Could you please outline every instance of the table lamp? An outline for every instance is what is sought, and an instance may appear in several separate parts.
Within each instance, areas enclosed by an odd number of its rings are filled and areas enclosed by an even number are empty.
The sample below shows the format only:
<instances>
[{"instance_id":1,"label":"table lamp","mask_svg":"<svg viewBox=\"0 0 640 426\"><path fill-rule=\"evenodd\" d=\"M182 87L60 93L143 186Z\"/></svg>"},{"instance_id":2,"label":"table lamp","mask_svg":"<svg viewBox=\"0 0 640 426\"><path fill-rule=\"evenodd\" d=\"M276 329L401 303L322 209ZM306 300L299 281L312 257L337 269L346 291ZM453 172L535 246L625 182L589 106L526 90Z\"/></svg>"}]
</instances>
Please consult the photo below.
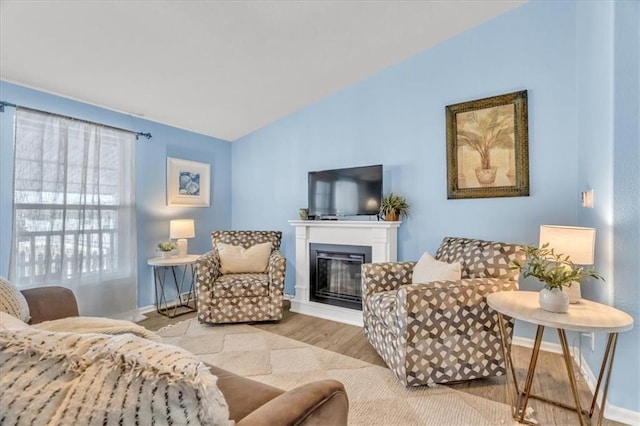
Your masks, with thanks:
<instances>
[{"instance_id":1,"label":"table lamp","mask_svg":"<svg viewBox=\"0 0 640 426\"><path fill-rule=\"evenodd\" d=\"M595 237L596 230L594 228L563 226L541 225L539 247L542 247L545 243L549 243L549 248L554 250L557 254L562 254L569 257L572 262L577 265L592 265L594 261ZM580 282L574 282L571 286L563 289L568 295L570 303L577 303L581 298Z\"/></svg>"},{"instance_id":2,"label":"table lamp","mask_svg":"<svg viewBox=\"0 0 640 426\"><path fill-rule=\"evenodd\" d=\"M188 245L187 238L195 238L195 231L194 220L189 219L170 220L170 239L177 239L176 243L177 245L177 257L183 257L187 256L188 250Z\"/></svg>"}]
</instances>

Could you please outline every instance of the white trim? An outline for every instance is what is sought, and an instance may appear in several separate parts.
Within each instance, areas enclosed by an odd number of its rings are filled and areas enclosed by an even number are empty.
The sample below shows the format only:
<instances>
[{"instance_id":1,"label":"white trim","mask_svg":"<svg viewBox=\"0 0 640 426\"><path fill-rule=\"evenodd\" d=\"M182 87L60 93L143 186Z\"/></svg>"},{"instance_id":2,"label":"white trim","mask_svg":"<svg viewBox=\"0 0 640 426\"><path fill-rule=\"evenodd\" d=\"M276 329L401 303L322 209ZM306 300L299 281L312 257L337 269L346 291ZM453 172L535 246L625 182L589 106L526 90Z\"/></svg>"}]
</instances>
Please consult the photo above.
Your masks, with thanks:
<instances>
[{"instance_id":1,"label":"white trim","mask_svg":"<svg viewBox=\"0 0 640 426\"><path fill-rule=\"evenodd\" d=\"M631 410L611 404L609 400L607 400L604 416L606 419L626 424L640 424L640 412ZM595 375L584 357L580 353L580 359L576 361L575 353L576 347L572 346L572 353L575 363L581 366L581 373L592 395L594 394L597 381ZM512 344L523 347L533 348L534 340L529 338L514 336L512 340ZM545 342L544 340L541 344L541 349L548 352L562 354L561 345L557 343ZM598 406L601 407L602 397L602 392L599 392Z\"/></svg>"},{"instance_id":2,"label":"white trim","mask_svg":"<svg viewBox=\"0 0 640 426\"><path fill-rule=\"evenodd\" d=\"M291 299L291 311L302 314L324 319L343 323L360 327L363 327L363 320L362 311L309 301L295 299Z\"/></svg>"}]
</instances>

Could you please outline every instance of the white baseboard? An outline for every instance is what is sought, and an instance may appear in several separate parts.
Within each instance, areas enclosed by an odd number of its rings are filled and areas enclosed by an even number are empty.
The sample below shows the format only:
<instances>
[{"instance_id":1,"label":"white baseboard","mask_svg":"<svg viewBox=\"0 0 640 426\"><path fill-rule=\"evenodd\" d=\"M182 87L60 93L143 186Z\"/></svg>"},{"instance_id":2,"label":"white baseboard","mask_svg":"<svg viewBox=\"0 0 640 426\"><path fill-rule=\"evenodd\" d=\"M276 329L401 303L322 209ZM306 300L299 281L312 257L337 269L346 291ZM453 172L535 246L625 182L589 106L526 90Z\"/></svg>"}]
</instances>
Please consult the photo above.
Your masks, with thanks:
<instances>
[{"instance_id":1,"label":"white baseboard","mask_svg":"<svg viewBox=\"0 0 640 426\"><path fill-rule=\"evenodd\" d=\"M158 311L155 304L150 304L152 305L147 305L142 307L138 307L136 312L137 314L136 319L131 321L138 322L143 320L147 318L143 315L145 314ZM167 302L168 305L171 306L177 303L178 299L177 298ZM183 299L187 297L189 293L183 293L182 295Z\"/></svg>"},{"instance_id":2,"label":"white baseboard","mask_svg":"<svg viewBox=\"0 0 640 426\"><path fill-rule=\"evenodd\" d=\"M640 412L635 411L613 405L607 399L604 418L622 423L632 425L640 424ZM576 360L576 348L572 346L572 354L576 365L581 365L581 373L592 395L595 391L595 387L597 383L597 378L580 352L579 360ZM562 354L561 344L553 343L543 341L541 345L541 350L558 354ZM530 348L533 348L534 340L529 338L514 336L512 340L514 345ZM600 408L602 401L602 390L601 389L597 403Z\"/></svg>"}]
</instances>

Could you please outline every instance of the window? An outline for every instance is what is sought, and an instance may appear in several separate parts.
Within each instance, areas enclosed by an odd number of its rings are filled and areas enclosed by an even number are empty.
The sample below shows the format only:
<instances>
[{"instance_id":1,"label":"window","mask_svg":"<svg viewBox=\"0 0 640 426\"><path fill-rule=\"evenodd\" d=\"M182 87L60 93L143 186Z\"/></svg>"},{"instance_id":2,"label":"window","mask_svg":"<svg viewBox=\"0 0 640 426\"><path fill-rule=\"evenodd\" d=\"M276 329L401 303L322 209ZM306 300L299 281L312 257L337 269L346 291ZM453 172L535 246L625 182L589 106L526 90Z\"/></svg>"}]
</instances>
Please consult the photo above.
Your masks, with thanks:
<instances>
[{"instance_id":1,"label":"window","mask_svg":"<svg viewBox=\"0 0 640 426\"><path fill-rule=\"evenodd\" d=\"M134 135L128 132L86 122L29 110L18 109L16 119L14 159L14 228L10 274L12 280L20 287L57 284L73 288L80 306L101 306L98 310L90 309L92 316L104 311L104 300L83 301L80 297L87 296L86 286L102 287L94 294L104 294L112 286L133 288L132 300L135 308L136 275L135 258L135 209L133 168L134 148ZM107 311L124 312L123 306L110 306Z\"/></svg>"}]
</instances>

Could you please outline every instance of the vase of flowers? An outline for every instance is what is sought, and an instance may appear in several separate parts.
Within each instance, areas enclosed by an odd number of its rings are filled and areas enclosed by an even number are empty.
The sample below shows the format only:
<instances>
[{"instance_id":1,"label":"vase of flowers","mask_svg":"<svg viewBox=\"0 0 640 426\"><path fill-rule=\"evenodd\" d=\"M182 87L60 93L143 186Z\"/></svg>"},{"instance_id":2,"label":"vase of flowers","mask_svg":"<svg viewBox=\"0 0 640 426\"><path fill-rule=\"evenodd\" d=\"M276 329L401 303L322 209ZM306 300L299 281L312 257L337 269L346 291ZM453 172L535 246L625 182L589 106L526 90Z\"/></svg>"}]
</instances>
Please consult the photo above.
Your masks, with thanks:
<instances>
[{"instance_id":1,"label":"vase of flowers","mask_svg":"<svg viewBox=\"0 0 640 426\"><path fill-rule=\"evenodd\" d=\"M592 267L586 269L575 265L568 256L556 252L545 243L542 247L528 246L524 247L525 255L525 262L513 261L512 269L520 270L524 278L532 276L536 278L545 286L540 292L539 302L542 309L550 312L567 313L569 306L569 299L563 289L570 286L575 282L580 282L589 277L604 280Z\"/></svg>"},{"instance_id":2,"label":"vase of flowers","mask_svg":"<svg viewBox=\"0 0 640 426\"><path fill-rule=\"evenodd\" d=\"M162 259L167 259L171 257L171 252L177 248L177 244L171 241L164 241L157 244L157 250L160 251Z\"/></svg>"}]
</instances>

